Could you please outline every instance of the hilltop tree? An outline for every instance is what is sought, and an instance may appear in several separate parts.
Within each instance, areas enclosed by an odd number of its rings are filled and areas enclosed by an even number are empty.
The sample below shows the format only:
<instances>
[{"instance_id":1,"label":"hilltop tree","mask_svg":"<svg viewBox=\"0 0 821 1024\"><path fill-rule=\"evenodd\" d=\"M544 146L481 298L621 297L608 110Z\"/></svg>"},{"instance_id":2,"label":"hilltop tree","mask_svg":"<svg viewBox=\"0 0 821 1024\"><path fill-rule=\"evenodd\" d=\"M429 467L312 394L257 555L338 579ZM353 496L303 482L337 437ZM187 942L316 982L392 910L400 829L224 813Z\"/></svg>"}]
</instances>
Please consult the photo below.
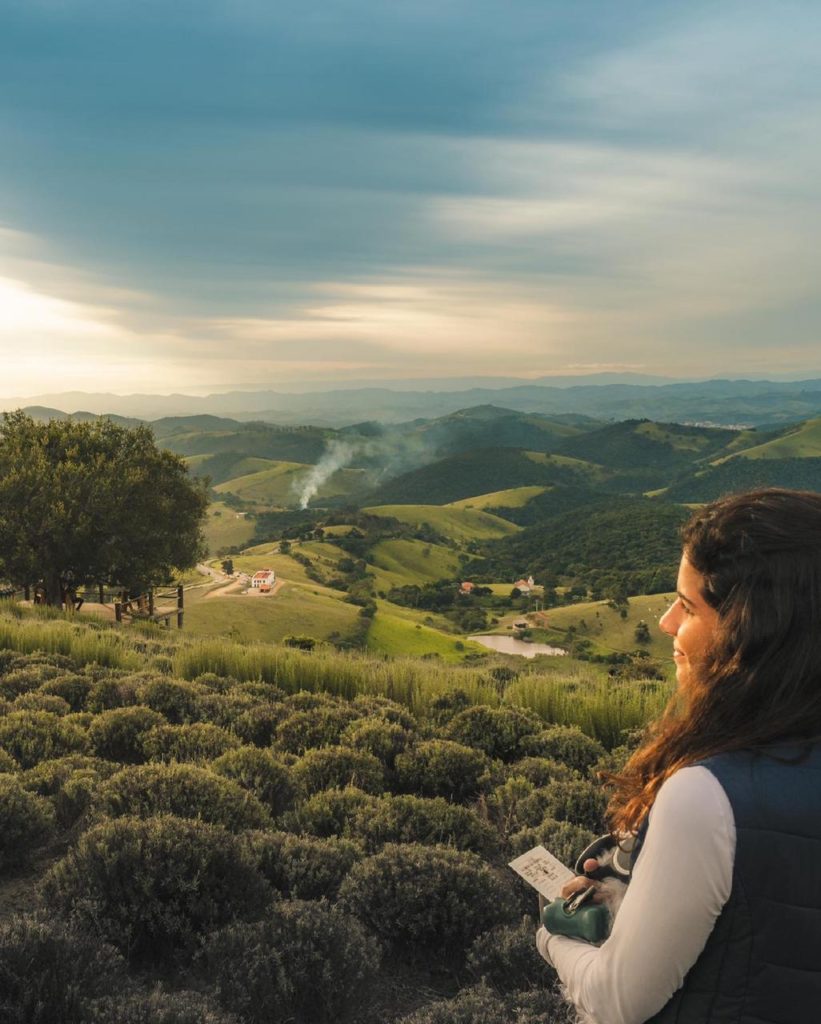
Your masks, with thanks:
<instances>
[{"instance_id":1,"label":"hilltop tree","mask_svg":"<svg viewBox=\"0 0 821 1024\"><path fill-rule=\"evenodd\" d=\"M203 551L202 523L207 505L206 483L190 478L182 458L158 448L149 427L126 429L104 419L91 422L55 421L40 424L21 411L4 415L0 431L0 572L18 587L41 583L49 604L59 604L66 589L99 582L130 589L168 579L174 570L192 566Z\"/></svg>"}]
</instances>

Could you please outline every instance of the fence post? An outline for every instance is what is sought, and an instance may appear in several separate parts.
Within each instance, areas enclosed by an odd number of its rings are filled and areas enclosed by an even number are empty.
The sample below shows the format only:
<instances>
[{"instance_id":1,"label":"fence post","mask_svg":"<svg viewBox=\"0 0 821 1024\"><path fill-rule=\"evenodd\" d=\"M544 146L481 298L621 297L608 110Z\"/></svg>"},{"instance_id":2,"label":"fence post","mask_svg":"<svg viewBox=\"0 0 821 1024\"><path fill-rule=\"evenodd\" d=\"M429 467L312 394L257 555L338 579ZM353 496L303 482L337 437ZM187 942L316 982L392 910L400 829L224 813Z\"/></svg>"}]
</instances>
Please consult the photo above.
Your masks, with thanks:
<instances>
[{"instance_id":1,"label":"fence post","mask_svg":"<svg viewBox=\"0 0 821 1024\"><path fill-rule=\"evenodd\" d=\"M155 607L154 590L152 586L148 590L148 607L149 615L153 617L155 613Z\"/></svg>"},{"instance_id":2,"label":"fence post","mask_svg":"<svg viewBox=\"0 0 821 1024\"><path fill-rule=\"evenodd\" d=\"M120 600L115 600L114 605L115 618L118 623L122 623L122 604Z\"/></svg>"},{"instance_id":3,"label":"fence post","mask_svg":"<svg viewBox=\"0 0 821 1024\"><path fill-rule=\"evenodd\" d=\"M26 584L24 588L24 599L27 603L31 598L30 585Z\"/></svg>"},{"instance_id":4,"label":"fence post","mask_svg":"<svg viewBox=\"0 0 821 1024\"><path fill-rule=\"evenodd\" d=\"M184 589L182 584L177 587L177 629L183 629L184 604Z\"/></svg>"},{"instance_id":5,"label":"fence post","mask_svg":"<svg viewBox=\"0 0 821 1024\"><path fill-rule=\"evenodd\" d=\"M104 587L101 581L98 585L98 590L99 604L103 605L105 603L104 596L105 598L104 591Z\"/></svg>"}]
</instances>

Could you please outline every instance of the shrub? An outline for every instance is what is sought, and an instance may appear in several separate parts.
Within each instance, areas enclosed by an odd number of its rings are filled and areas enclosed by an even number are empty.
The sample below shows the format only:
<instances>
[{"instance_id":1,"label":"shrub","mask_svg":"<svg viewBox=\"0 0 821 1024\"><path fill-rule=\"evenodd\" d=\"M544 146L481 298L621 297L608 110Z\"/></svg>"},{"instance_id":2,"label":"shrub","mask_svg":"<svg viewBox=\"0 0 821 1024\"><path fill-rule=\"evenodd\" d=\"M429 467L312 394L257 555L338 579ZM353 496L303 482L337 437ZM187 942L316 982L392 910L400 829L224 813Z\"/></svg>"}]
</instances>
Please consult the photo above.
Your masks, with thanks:
<instances>
[{"instance_id":1,"label":"shrub","mask_svg":"<svg viewBox=\"0 0 821 1024\"><path fill-rule=\"evenodd\" d=\"M201 934L237 919L250 919L264 909L270 899L270 889L255 867L245 843L219 826L165 816L144 820L129 818L101 823L84 834L70 853L47 874L43 888L44 897L56 910L91 925L132 959L164 963L171 954L184 958L193 952Z\"/></svg>"},{"instance_id":2,"label":"shrub","mask_svg":"<svg viewBox=\"0 0 821 1024\"><path fill-rule=\"evenodd\" d=\"M267 747L272 744L277 728L283 717L283 705L260 704L249 708L236 716L230 726L243 743L252 744L259 747Z\"/></svg>"},{"instance_id":3,"label":"shrub","mask_svg":"<svg viewBox=\"0 0 821 1024\"><path fill-rule=\"evenodd\" d=\"M393 768L396 756L405 750L412 738L411 733L401 726L379 718L373 718L354 721L346 727L341 736L341 742L356 749L367 751L379 759L386 767Z\"/></svg>"},{"instance_id":4,"label":"shrub","mask_svg":"<svg viewBox=\"0 0 821 1024\"><path fill-rule=\"evenodd\" d=\"M297 754L301 754L310 749L337 744L344 730L350 722L358 717L357 713L349 706L334 705L319 705L309 710L302 710L293 712L279 724L276 730L276 745L282 750Z\"/></svg>"},{"instance_id":5,"label":"shrub","mask_svg":"<svg viewBox=\"0 0 821 1024\"><path fill-rule=\"evenodd\" d=\"M374 805L375 798L354 787L348 787L341 790L327 790L315 794L294 810L283 816L282 821L283 827L292 832L305 833L321 837L340 836L350 832L351 822L361 807Z\"/></svg>"},{"instance_id":6,"label":"shrub","mask_svg":"<svg viewBox=\"0 0 821 1024\"><path fill-rule=\"evenodd\" d=\"M110 677L106 677L93 684L86 698L85 709L95 713L99 713L137 703L134 687L123 685L121 679Z\"/></svg>"},{"instance_id":7,"label":"shrub","mask_svg":"<svg viewBox=\"0 0 821 1024\"><path fill-rule=\"evenodd\" d=\"M0 746L24 768L30 768L41 761L71 753L85 751L88 746L88 740L85 733L75 725L45 711L15 711L0 719Z\"/></svg>"},{"instance_id":8,"label":"shrub","mask_svg":"<svg viewBox=\"0 0 821 1024\"><path fill-rule=\"evenodd\" d=\"M361 807L354 814L349 833L354 837L363 839L369 851L374 852L388 843L444 844L458 849L487 854L493 853L497 845L495 832L470 809L452 804L442 798L423 798L410 795L386 796Z\"/></svg>"},{"instance_id":9,"label":"shrub","mask_svg":"<svg viewBox=\"0 0 821 1024\"><path fill-rule=\"evenodd\" d=\"M440 727L446 726L456 714L471 706L470 696L462 689L453 689L445 692L432 700L429 706L429 715L434 724Z\"/></svg>"},{"instance_id":10,"label":"shrub","mask_svg":"<svg viewBox=\"0 0 821 1024\"><path fill-rule=\"evenodd\" d=\"M507 993L543 984L545 963L536 948L534 938L537 922L526 917L522 923L514 925L500 925L479 936L472 945L467 957L467 968L477 981L485 981L497 991Z\"/></svg>"},{"instance_id":11,"label":"shrub","mask_svg":"<svg viewBox=\"0 0 821 1024\"><path fill-rule=\"evenodd\" d=\"M89 727L89 737L95 753L101 758L127 764L136 764L144 762L146 758L143 748L143 738L148 731L164 722L163 716L148 707L139 706L117 707L97 715Z\"/></svg>"},{"instance_id":12,"label":"shrub","mask_svg":"<svg viewBox=\"0 0 821 1024\"><path fill-rule=\"evenodd\" d=\"M391 724L398 725L407 731L415 731L417 727L416 720L407 708L389 698L378 695L359 694L349 704L357 713L358 717L379 718Z\"/></svg>"},{"instance_id":13,"label":"shrub","mask_svg":"<svg viewBox=\"0 0 821 1024\"><path fill-rule=\"evenodd\" d=\"M250 837L252 854L262 874L272 886L286 896L306 900L335 897L342 881L353 865L362 855L361 848L354 842L334 837L321 839L282 832L255 832Z\"/></svg>"},{"instance_id":14,"label":"shrub","mask_svg":"<svg viewBox=\"0 0 821 1024\"><path fill-rule=\"evenodd\" d=\"M295 782L305 793L310 794L332 788L341 789L352 785L368 793L382 793L385 787L383 768L377 758L367 752L339 746L308 750L292 769L292 776Z\"/></svg>"},{"instance_id":15,"label":"shrub","mask_svg":"<svg viewBox=\"0 0 821 1024\"><path fill-rule=\"evenodd\" d=\"M40 691L33 691L19 695L13 702L13 711L42 711L62 717L70 713L71 709L69 704L65 700L58 696Z\"/></svg>"},{"instance_id":16,"label":"shrub","mask_svg":"<svg viewBox=\"0 0 821 1024\"><path fill-rule=\"evenodd\" d=\"M397 783L401 789L427 796L442 796L455 801L463 801L476 795L480 788L480 781L488 766L487 757L481 752L452 741L437 739L424 742L397 757L395 764Z\"/></svg>"},{"instance_id":17,"label":"shrub","mask_svg":"<svg viewBox=\"0 0 821 1024\"><path fill-rule=\"evenodd\" d=\"M552 983L556 974L542 961L541 975L544 982L546 970L550 972L551 985L534 988L529 991L514 993L507 1001L512 1013L511 1024L572 1024L578 1024L578 1018L573 1007L564 997L561 991Z\"/></svg>"},{"instance_id":18,"label":"shrub","mask_svg":"<svg viewBox=\"0 0 821 1024\"><path fill-rule=\"evenodd\" d=\"M464 989L451 999L437 1001L416 1011L408 1016L402 1017L398 1024L510 1024L511 1018L504 1000L487 986L481 985L472 988Z\"/></svg>"},{"instance_id":19,"label":"shrub","mask_svg":"<svg viewBox=\"0 0 821 1024\"><path fill-rule=\"evenodd\" d=\"M143 736L143 749L148 760L167 762L207 762L219 757L227 751L239 747L240 741L228 731L209 723L196 723L187 725L158 725Z\"/></svg>"},{"instance_id":20,"label":"shrub","mask_svg":"<svg viewBox=\"0 0 821 1024\"><path fill-rule=\"evenodd\" d=\"M161 677L152 679L144 684L138 691L140 702L158 712L171 724L180 724L194 721L198 716L198 701L199 689L193 684Z\"/></svg>"},{"instance_id":21,"label":"shrub","mask_svg":"<svg viewBox=\"0 0 821 1024\"><path fill-rule=\"evenodd\" d=\"M181 818L197 819L235 831L252 828L265 828L271 825L270 813L256 798L237 783L203 768L187 764L149 764L124 768L100 786L94 798L94 813L111 817L137 816L142 818L171 813Z\"/></svg>"},{"instance_id":22,"label":"shrub","mask_svg":"<svg viewBox=\"0 0 821 1024\"><path fill-rule=\"evenodd\" d=\"M26 789L39 795L51 797L58 824L61 828L70 828L83 816L90 806L92 797L101 779L105 779L118 770L118 766L97 758L77 754L58 759L43 762L24 773L20 781Z\"/></svg>"},{"instance_id":23,"label":"shrub","mask_svg":"<svg viewBox=\"0 0 821 1024\"><path fill-rule=\"evenodd\" d=\"M542 725L539 720L519 709L510 707L494 708L484 705L476 705L460 712L451 720L446 729L447 736L456 741L483 751L491 757L507 761L513 760L519 755L523 738L538 731Z\"/></svg>"},{"instance_id":24,"label":"shrub","mask_svg":"<svg viewBox=\"0 0 821 1024\"><path fill-rule=\"evenodd\" d=\"M202 994L191 991L179 991L167 993L158 988L149 993L135 993L107 997L96 1001L89 1006L82 1024L240 1024L239 1019L233 1014L215 1005Z\"/></svg>"},{"instance_id":25,"label":"shrub","mask_svg":"<svg viewBox=\"0 0 821 1024\"><path fill-rule=\"evenodd\" d=\"M25 862L33 850L44 843L53 835L55 822L54 812L48 801L24 789L16 776L3 773L0 777L0 820L3 824L0 830L0 870Z\"/></svg>"},{"instance_id":26,"label":"shrub","mask_svg":"<svg viewBox=\"0 0 821 1024\"><path fill-rule=\"evenodd\" d=\"M0 748L0 773L13 773L20 770L20 766L8 752Z\"/></svg>"},{"instance_id":27,"label":"shrub","mask_svg":"<svg viewBox=\"0 0 821 1024\"><path fill-rule=\"evenodd\" d=\"M545 786L553 781L559 780L566 781L577 777L575 771L567 765L549 758L532 756L523 758L506 767L506 774L508 778L519 777L527 780L537 787Z\"/></svg>"},{"instance_id":28,"label":"shrub","mask_svg":"<svg viewBox=\"0 0 821 1024\"><path fill-rule=\"evenodd\" d=\"M535 788L527 779L515 775L494 788L482 801L486 816L503 835L521 828L524 824L532 824L540 821L543 815L539 806L534 809L531 798Z\"/></svg>"},{"instance_id":29,"label":"shrub","mask_svg":"<svg viewBox=\"0 0 821 1024\"><path fill-rule=\"evenodd\" d=\"M41 685L40 692L60 697L67 702L73 712L86 711L86 701L93 684L88 678L77 674L65 674L57 677Z\"/></svg>"},{"instance_id":30,"label":"shrub","mask_svg":"<svg viewBox=\"0 0 821 1024\"><path fill-rule=\"evenodd\" d=\"M226 729L233 729L235 722L246 712L251 710L254 706L254 699L248 695L233 691L227 693L206 691L199 698L199 712L201 720L207 721Z\"/></svg>"},{"instance_id":31,"label":"shrub","mask_svg":"<svg viewBox=\"0 0 821 1024\"><path fill-rule=\"evenodd\" d=\"M280 815L293 805L295 789L289 769L275 758L270 751L262 750L252 746L246 746L228 751L210 765L211 770L220 775L233 780L256 796L271 812L275 817Z\"/></svg>"},{"instance_id":32,"label":"shrub","mask_svg":"<svg viewBox=\"0 0 821 1024\"><path fill-rule=\"evenodd\" d=\"M559 821L547 817L537 826L524 828L510 836L508 841L511 855L515 857L538 845L543 845L561 861L572 868L580 853L596 838L596 834L585 828L567 821Z\"/></svg>"},{"instance_id":33,"label":"shrub","mask_svg":"<svg viewBox=\"0 0 821 1024\"><path fill-rule=\"evenodd\" d=\"M103 945L96 938L58 920L27 916L14 917L0 924L0 1007L4 1024L87 1024L85 1001L123 972L123 962L112 947Z\"/></svg>"},{"instance_id":34,"label":"shrub","mask_svg":"<svg viewBox=\"0 0 821 1024\"><path fill-rule=\"evenodd\" d=\"M209 975L214 978L219 1000L251 1024L268 1024L272 1021L290 1020L297 1024L322 1024L347 1021L361 1012L368 988L379 967L380 953L378 945L357 920L323 901L318 903L292 901L275 905L264 922L230 926L213 936L205 948L204 963Z\"/></svg>"},{"instance_id":35,"label":"shrub","mask_svg":"<svg viewBox=\"0 0 821 1024\"><path fill-rule=\"evenodd\" d=\"M59 674L59 670L51 664L21 663L20 666L4 673L0 681L0 696L8 700L13 700L21 694L36 690L45 682Z\"/></svg>"},{"instance_id":36,"label":"shrub","mask_svg":"<svg viewBox=\"0 0 821 1024\"><path fill-rule=\"evenodd\" d=\"M544 787L534 790L530 797L520 804L520 817L524 824L536 825L546 817L571 822L600 833L604 831L604 814L606 806L606 798L601 787L583 780L554 781Z\"/></svg>"},{"instance_id":37,"label":"shrub","mask_svg":"<svg viewBox=\"0 0 821 1024\"><path fill-rule=\"evenodd\" d=\"M512 887L500 880L477 855L450 849L413 844L399 845L389 844L379 853L355 865L342 884L339 895L340 905L354 913L373 931L388 943L421 956L428 953L458 962L463 955L466 945L481 933L506 918L511 902Z\"/></svg>"},{"instance_id":38,"label":"shrub","mask_svg":"<svg viewBox=\"0 0 821 1024\"><path fill-rule=\"evenodd\" d=\"M555 759L583 773L595 764L606 752L601 743L582 732L578 727L571 726L556 725L535 734L524 737L521 743L521 750L526 754Z\"/></svg>"}]
</instances>

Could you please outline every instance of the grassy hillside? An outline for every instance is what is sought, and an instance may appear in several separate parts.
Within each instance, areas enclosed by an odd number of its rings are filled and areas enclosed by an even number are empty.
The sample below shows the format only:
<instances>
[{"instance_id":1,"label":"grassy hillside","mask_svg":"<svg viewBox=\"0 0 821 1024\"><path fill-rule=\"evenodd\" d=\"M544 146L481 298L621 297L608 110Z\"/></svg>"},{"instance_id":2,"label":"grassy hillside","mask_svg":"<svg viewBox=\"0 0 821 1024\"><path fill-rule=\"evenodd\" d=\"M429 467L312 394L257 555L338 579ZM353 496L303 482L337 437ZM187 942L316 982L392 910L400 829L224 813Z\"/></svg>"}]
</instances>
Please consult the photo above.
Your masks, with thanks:
<instances>
[{"instance_id":1,"label":"grassy hillside","mask_svg":"<svg viewBox=\"0 0 821 1024\"><path fill-rule=\"evenodd\" d=\"M543 494L548 488L543 486L526 486L478 495L455 502L448 503L448 507L460 509L477 509L484 510L490 508L520 508L539 495Z\"/></svg>"},{"instance_id":2,"label":"grassy hillside","mask_svg":"<svg viewBox=\"0 0 821 1024\"><path fill-rule=\"evenodd\" d=\"M212 502L208 509L205 525L205 534L208 551L213 554L222 549L234 546L240 547L247 543L254 535L255 526L253 520L240 515L223 502Z\"/></svg>"},{"instance_id":3,"label":"grassy hillside","mask_svg":"<svg viewBox=\"0 0 821 1024\"><path fill-rule=\"evenodd\" d=\"M753 444L727 457L751 459L775 459L816 458L821 457L821 417L806 421L772 439L759 444ZM716 464L727 460L717 460Z\"/></svg>"},{"instance_id":4,"label":"grassy hillside","mask_svg":"<svg viewBox=\"0 0 821 1024\"><path fill-rule=\"evenodd\" d=\"M439 545L429 544L422 541L405 539L383 540L372 548L370 560L373 567L376 590L388 590L392 587L414 584L420 585L445 578L453 578L459 574L460 563L454 550Z\"/></svg>"},{"instance_id":5,"label":"grassy hillside","mask_svg":"<svg viewBox=\"0 0 821 1024\"><path fill-rule=\"evenodd\" d=\"M274 505L295 505L311 471L311 465L287 462L278 462L262 470L227 480L214 488L218 494L231 493L245 501ZM351 494L362 488L364 470L344 469L333 474L320 488L318 496L322 498Z\"/></svg>"},{"instance_id":6,"label":"grassy hillside","mask_svg":"<svg viewBox=\"0 0 821 1024\"><path fill-rule=\"evenodd\" d=\"M379 516L392 517L416 527L427 522L436 530L458 544L476 540L485 540L508 536L517 532L519 527L501 518L476 509L464 509L433 505L387 505L365 508L365 512Z\"/></svg>"},{"instance_id":7,"label":"grassy hillside","mask_svg":"<svg viewBox=\"0 0 821 1024\"><path fill-rule=\"evenodd\" d=\"M755 458L734 457L719 464L677 480L663 492L665 499L683 502L704 502L713 500L728 493L773 486L821 491L821 457L781 458L769 455Z\"/></svg>"}]
</instances>

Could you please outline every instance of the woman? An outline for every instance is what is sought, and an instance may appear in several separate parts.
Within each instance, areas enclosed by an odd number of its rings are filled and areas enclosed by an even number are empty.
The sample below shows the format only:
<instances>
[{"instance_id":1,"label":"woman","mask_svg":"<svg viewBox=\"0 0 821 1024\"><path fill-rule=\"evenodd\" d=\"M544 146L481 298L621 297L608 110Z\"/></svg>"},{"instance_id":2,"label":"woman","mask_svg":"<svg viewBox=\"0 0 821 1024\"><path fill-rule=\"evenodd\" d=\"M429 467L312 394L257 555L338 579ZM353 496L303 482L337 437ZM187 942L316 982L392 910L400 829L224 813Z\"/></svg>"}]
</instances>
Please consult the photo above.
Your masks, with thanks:
<instances>
[{"instance_id":1,"label":"woman","mask_svg":"<svg viewBox=\"0 0 821 1024\"><path fill-rule=\"evenodd\" d=\"M725 498L696 512L684 530L676 600L660 620L660 628L672 638L678 693L621 773L609 779L614 789L607 815L613 833L637 835L632 878L608 939L599 947L538 930L539 952L554 965L581 1019L601 1024L720 1024L800 1024L821 1021L821 493L769 489ZM580 877L567 885L565 895L593 882Z\"/></svg>"}]
</instances>

